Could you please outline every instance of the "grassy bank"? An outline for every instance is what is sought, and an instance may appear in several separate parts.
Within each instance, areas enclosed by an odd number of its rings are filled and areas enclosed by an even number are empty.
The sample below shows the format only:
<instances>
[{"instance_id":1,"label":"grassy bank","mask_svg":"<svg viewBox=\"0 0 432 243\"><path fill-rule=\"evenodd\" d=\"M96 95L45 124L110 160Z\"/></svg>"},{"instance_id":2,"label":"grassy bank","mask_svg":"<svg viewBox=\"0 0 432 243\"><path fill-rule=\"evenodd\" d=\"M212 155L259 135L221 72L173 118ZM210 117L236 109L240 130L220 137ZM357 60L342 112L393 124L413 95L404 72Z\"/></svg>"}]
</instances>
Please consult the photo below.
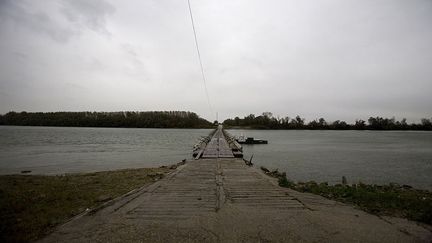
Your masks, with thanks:
<instances>
[{"instance_id":1,"label":"grassy bank","mask_svg":"<svg viewBox=\"0 0 432 243\"><path fill-rule=\"evenodd\" d=\"M360 183L350 185L346 184L346 179L342 178L342 184L330 185L327 183L317 183L313 181L302 183L303 182L296 183L287 179L286 173L281 173L277 171L270 171L262 166L261 168L267 175L278 178L280 186L290 188L300 192L307 192L319 195L334 200L354 205L367 212L378 215L383 215L407 218L408 219L432 225L432 192L424 190L418 190L406 185L401 186L397 184L392 183L388 185L371 185Z\"/></svg>"},{"instance_id":2,"label":"grassy bank","mask_svg":"<svg viewBox=\"0 0 432 243\"><path fill-rule=\"evenodd\" d=\"M137 188L150 183L161 178L174 167L165 168L145 169L131 169L81 174L70 174L59 176L15 175L8 175L0 176L0 242L26 242L38 239L45 235L53 227L62 223L74 216L83 212L88 208L93 208L105 202Z\"/></svg>"}]
</instances>

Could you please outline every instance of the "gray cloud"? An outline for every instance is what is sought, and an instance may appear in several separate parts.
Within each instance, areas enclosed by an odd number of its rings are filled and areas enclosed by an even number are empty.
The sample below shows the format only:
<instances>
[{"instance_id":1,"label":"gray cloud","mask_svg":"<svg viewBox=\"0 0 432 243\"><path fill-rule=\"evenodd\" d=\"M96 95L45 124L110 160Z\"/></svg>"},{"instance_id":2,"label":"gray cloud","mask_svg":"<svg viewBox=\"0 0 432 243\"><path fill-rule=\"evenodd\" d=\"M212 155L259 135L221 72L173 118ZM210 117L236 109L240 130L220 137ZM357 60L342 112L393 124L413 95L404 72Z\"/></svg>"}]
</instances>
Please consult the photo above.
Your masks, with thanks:
<instances>
[{"instance_id":1,"label":"gray cloud","mask_svg":"<svg viewBox=\"0 0 432 243\"><path fill-rule=\"evenodd\" d=\"M30 5L25 2L9 0L3 0L0 6L0 18L3 22L10 21L19 28L24 28L31 32L35 34L40 34L48 36L52 39L58 42L65 42L69 40L75 33L73 29L62 26L45 13L41 11L36 10L32 10Z\"/></svg>"},{"instance_id":2,"label":"gray cloud","mask_svg":"<svg viewBox=\"0 0 432 243\"><path fill-rule=\"evenodd\" d=\"M342 0L316 1L274 0L202 1L191 0L211 101L220 118L270 111L279 116L294 116L298 114L309 119L324 117L329 120L343 119L349 121L374 115L405 117L412 121L432 116L429 106L432 102L432 68L432 29L432 2L421 0L406 1ZM184 1L171 0L122 2L111 0L82 0L20 1L2 0L0 4L0 86L1 91L0 114L12 110L192 110L211 120L215 117L208 108L201 78L187 6Z\"/></svg>"},{"instance_id":3,"label":"gray cloud","mask_svg":"<svg viewBox=\"0 0 432 243\"><path fill-rule=\"evenodd\" d=\"M130 58L131 62L136 66L141 68L143 65L140 55L137 53L136 49L133 45L129 44L121 44L121 47L126 55Z\"/></svg>"},{"instance_id":4,"label":"gray cloud","mask_svg":"<svg viewBox=\"0 0 432 243\"><path fill-rule=\"evenodd\" d=\"M84 0L63 0L63 6L61 12L65 15L68 20L75 23L79 23L84 25L90 29L104 34L110 34L106 27L106 19L108 15L115 13L115 8L111 4L103 0L94 0L90 1Z\"/></svg>"},{"instance_id":5,"label":"gray cloud","mask_svg":"<svg viewBox=\"0 0 432 243\"><path fill-rule=\"evenodd\" d=\"M103 0L88 1L82 0L62 0L59 4L63 7L58 7L57 4L52 4L51 8L45 9L43 7L38 8L34 6L35 2L27 1L2 0L0 7L0 19L4 22L10 22L18 28L24 28L35 34L46 35L56 42L63 43L68 42L72 37L80 34L83 30L83 28L87 28L93 31L106 35L110 34L106 27L106 17L115 12L115 8L110 4ZM57 13L52 11L57 8L62 9ZM61 20L62 16L66 19Z\"/></svg>"}]
</instances>

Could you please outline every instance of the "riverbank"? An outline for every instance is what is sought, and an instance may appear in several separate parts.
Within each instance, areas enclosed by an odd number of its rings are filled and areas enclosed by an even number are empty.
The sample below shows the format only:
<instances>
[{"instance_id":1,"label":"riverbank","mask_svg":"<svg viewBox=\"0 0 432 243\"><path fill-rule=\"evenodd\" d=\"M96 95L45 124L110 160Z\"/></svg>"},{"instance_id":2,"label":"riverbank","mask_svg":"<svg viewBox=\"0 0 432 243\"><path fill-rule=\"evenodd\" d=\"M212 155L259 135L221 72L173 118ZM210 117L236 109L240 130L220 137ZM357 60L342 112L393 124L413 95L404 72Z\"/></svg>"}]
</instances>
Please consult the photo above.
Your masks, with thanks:
<instances>
[{"instance_id":1,"label":"riverbank","mask_svg":"<svg viewBox=\"0 0 432 243\"><path fill-rule=\"evenodd\" d=\"M147 185L162 178L177 166L167 166L159 168L127 169L112 171L105 171L93 173L69 174L58 176L24 175L0 175L0 242L26 242L40 239L56 226L65 222L74 216L99 206L134 189Z\"/></svg>"},{"instance_id":2,"label":"riverbank","mask_svg":"<svg viewBox=\"0 0 432 243\"><path fill-rule=\"evenodd\" d=\"M359 183L349 185L346 178L343 177L340 184L330 185L326 182L322 183L316 183L315 181L303 182L299 182L295 183L287 178L286 173L282 173L277 170L271 171L264 167L260 167L262 171L269 176L277 178L281 187L286 187L301 192L306 192L316 194L332 200L354 205L364 211L380 216L391 216L405 218L427 224L432 225L432 191L416 189L408 185L401 185L394 183L386 185L367 184Z\"/></svg>"},{"instance_id":3,"label":"riverbank","mask_svg":"<svg viewBox=\"0 0 432 243\"><path fill-rule=\"evenodd\" d=\"M136 194L124 197L103 209L79 218L61 226L41 241L46 243L57 242L242 242L353 242L429 242L432 237L431 228L427 225L407 220L391 217L377 217L348 205L309 193L302 193L291 189L279 187L276 179L270 178L245 164L242 159L234 158L209 159L191 160L179 169Z\"/></svg>"},{"instance_id":4,"label":"riverbank","mask_svg":"<svg viewBox=\"0 0 432 243\"><path fill-rule=\"evenodd\" d=\"M135 189L152 183L161 179L178 166L174 165L169 167L119 170L80 174L68 174L60 176L14 175L0 176L0 242L24 242L33 241L41 238L51 231L55 227L67 221L74 216L95 208L109 201ZM380 216L393 216L407 218L431 225L432 192L414 189L408 186L401 186L393 184L381 186L360 184L348 185L342 183L338 185L319 184L314 182L296 183L289 181L284 173L262 169L266 174L279 179L280 186L287 187L300 192L307 192L323 196L330 199L354 205L367 212Z\"/></svg>"}]
</instances>

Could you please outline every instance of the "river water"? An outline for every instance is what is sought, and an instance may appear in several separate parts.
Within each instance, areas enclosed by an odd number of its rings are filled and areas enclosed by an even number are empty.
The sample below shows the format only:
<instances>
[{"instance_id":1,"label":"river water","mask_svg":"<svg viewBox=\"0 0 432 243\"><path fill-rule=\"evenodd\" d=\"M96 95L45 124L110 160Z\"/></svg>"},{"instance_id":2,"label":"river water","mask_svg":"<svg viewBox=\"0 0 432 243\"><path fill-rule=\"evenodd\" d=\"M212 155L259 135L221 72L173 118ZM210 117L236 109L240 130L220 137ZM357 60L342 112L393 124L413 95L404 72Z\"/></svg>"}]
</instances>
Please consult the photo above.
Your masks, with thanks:
<instances>
[{"instance_id":1,"label":"river water","mask_svg":"<svg viewBox=\"0 0 432 243\"><path fill-rule=\"evenodd\" d=\"M284 131L244 130L231 130L232 135L242 135L269 140L269 145L244 145L243 148L246 160L253 156L253 162L257 165L279 170L287 173L287 177L297 181L306 181L313 180L319 182L340 183L342 176L346 176L349 184L358 182L384 184L391 182L411 185L419 188L432 189L432 132L406 131L331 131L293 130Z\"/></svg>"},{"instance_id":2,"label":"river water","mask_svg":"<svg viewBox=\"0 0 432 243\"><path fill-rule=\"evenodd\" d=\"M390 131L307 131L297 130L279 131L257 130L231 130L230 134L250 136L269 140L269 145L244 145L244 152L247 159L253 154L253 161L256 165L287 172L288 177L296 181L310 181L338 183L344 175L350 183L358 182L382 184L392 182L411 185L420 188L432 190L432 132ZM172 164L191 157L192 146L200 137L208 134L211 130L205 129L144 129L122 128L84 128L0 126L0 174L19 173L23 170L32 170L31 174L57 174L79 172L86 172L127 168L150 167Z\"/></svg>"},{"instance_id":3,"label":"river water","mask_svg":"<svg viewBox=\"0 0 432 243\"><path fill-rule=\"evenodd\" d=\"M146 129L124 128L91 128L47 127L34 127L0 126L0 174L19 173L23 170L31 170L33 174L55 174L109 170L128 168L155 167L177 163L183 159L191 158L192 147L199 138L209 134L211 130L207 129Z\"/></svg>"}]
</instances>

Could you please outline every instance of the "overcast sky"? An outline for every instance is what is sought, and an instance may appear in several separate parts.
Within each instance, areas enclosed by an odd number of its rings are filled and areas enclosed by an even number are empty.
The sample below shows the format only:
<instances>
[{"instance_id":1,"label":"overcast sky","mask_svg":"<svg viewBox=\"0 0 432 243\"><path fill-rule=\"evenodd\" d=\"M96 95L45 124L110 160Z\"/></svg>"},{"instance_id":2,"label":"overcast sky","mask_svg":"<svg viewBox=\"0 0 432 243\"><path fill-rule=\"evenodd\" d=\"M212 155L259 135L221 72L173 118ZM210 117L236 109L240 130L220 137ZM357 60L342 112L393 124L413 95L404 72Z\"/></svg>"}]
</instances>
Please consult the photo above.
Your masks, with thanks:
<instances>
[{"instance_id":1,"label":"overcast sky","mask_svg":"<svg viewBox=\"0 0 432 243\"><path fill-rule=\"evenodd\" d=\"M416 121L423 117L432 118L432 1L381 0L297 1L283 0L191 0L210 99L213 111L209 108L203 86L188 9L187 0L147 0L125 1L103 0L0 0L0 113L11 111L110 111L133 110L191 110L210 120L214 120L216 110L220 119L270 111L276 116L294 116L298 114L308 120L323 117L330 121L339 119L351 122L358 118L366 119L370 116L396 117Z\"/></svg>"}]
</instances>

